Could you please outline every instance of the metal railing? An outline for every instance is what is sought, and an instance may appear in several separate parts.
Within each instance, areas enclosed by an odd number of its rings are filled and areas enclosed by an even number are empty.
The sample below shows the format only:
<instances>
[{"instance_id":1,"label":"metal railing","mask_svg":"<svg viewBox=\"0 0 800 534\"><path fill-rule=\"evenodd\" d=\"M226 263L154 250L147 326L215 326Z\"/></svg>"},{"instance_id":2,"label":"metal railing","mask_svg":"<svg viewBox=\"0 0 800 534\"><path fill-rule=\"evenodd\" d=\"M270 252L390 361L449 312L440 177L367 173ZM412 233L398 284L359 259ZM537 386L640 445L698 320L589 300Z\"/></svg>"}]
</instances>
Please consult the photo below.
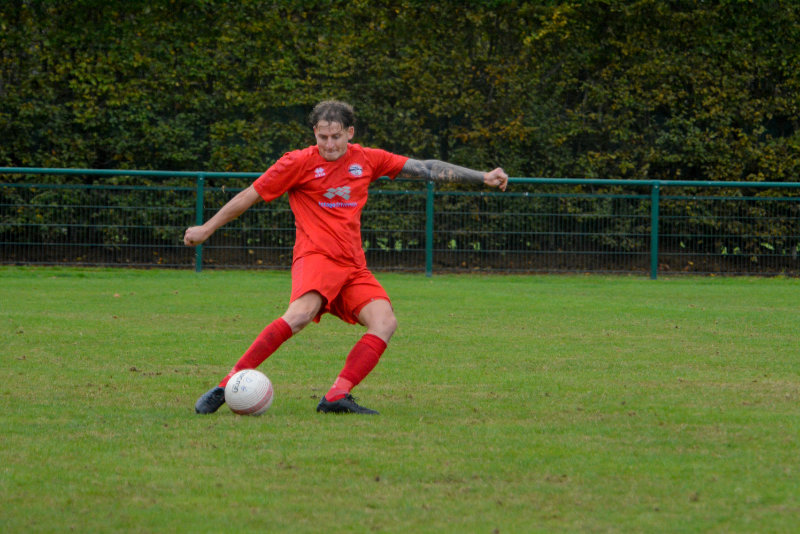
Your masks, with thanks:
<instances>
[{"instance_id":1,"label":"metal railing","mask_svg":"<svg viewBox=\"0 0 800 534\"><path fill-rule=\"evenodd\" d=\"M512 178L507 193L478 188L467 190L414 181L379 180L370 190L370 199L362 216L362 233L369 264L375 269L423 270L429 276L435 271L538 272L639 272L655 279L659 273L781 274L800 275L800 183L522 178ZM193 172L31 168L0 168L0 264L124 265L208 268L219 267L288 268L295 231L286 196L269 204L259 204L221 230L203 246L192 250L182 245L183 229L206 220L233 195L261 173Z\"/></svg>"}]
</instances>

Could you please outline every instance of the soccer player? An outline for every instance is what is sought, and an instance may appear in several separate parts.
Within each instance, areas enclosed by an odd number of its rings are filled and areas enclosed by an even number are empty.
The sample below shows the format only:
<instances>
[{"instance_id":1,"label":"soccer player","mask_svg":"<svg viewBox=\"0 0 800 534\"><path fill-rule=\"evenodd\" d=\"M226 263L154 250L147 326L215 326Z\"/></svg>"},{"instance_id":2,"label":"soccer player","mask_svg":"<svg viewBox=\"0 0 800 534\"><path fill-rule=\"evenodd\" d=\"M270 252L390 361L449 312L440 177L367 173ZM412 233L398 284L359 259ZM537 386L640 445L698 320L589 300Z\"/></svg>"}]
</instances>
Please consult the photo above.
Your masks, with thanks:
<instances>
[{"instance_id":1,"label":"soccer player","mask_svg":"<svg viewBox=\"0 0 800 534\"><path fill-rule=\"evenodd\" d=\"M214 413L224 402L224 388L231 376L242 369L255 369L287 340L313 321L318 322L323 314L330 313L348 323L364 325L366 332L347 355L344 366L328 392L319 401L316 412L371 414L379 413L356 403L351 392L375 367L397 327L397 321L388 295L367 267L361 239L360 224L361 212L367 200L369 185L381 176L411 178L444 182L467 182L507 189L508 177L500 167L485 173L434 160L422 161L350 143L354 136L355 115L352 107L344 101L327 100L316 105L309 117L317 145L286 153L249 187L238 194L202 225L188 228L184 236L185 246L201 245L220 227L239 216L260 200L269 202L288 192L290 205L295 217L296 235L291 271L292 283L290 303L285 313L266 327L221 382L197 399L195 410L201 414Z\"/></svg>"}]
</instances>

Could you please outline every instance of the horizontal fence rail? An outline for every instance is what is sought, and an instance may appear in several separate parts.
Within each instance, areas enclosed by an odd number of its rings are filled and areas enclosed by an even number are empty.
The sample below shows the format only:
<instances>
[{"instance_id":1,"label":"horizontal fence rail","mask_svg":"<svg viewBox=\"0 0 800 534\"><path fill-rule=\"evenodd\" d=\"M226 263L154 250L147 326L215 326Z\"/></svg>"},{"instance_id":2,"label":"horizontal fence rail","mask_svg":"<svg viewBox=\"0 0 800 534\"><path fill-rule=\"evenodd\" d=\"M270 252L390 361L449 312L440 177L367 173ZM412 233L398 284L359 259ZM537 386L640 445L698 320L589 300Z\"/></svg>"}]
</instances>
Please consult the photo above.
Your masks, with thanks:
<instances>
[{"instance_id":1,"label":"horizontal fence rail","mask_svg":"<svg viewBox=\"0 0 800 534\"><path fill-rule=\"evenodd\" d=\"M800 275L800 183L511 178L508 192L420 182L382 179L370 189L370 199L362 215L362 237L369 265L376 270L433 271L642 273L654 278L660 273ZM191 172L30 168L0 168L0 264L114 266L193 268L289 268L295 236L294 220L285 195L274 202L258 204L220 230L203 247L189 248L181 244L184 228L207 220L236 193L253 181L261 173Z\"/></svg>"}]
</instances>

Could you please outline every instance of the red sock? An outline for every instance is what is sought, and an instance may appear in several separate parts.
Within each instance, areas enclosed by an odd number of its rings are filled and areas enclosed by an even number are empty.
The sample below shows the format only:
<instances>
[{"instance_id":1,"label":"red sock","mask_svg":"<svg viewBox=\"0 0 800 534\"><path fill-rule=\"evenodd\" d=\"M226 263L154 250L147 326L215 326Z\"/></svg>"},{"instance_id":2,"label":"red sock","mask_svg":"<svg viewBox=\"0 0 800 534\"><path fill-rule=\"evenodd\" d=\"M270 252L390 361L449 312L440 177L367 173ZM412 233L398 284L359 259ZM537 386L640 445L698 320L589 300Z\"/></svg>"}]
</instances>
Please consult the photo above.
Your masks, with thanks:
<instances>
[{"instance_id":1,"label":"red sock","mask_svg":"<svg viewBox=\"0 0 800 534\"><path fill-rule=\"evenodd\" d=\"M376 366L387 345L382 339L372 334L365 334L355 345L348 355L344 366L332 388L325 396L328 401L335 401L345 396L350 390L361 382Z\"/></svg>"},{"instance_id":2,"label":"red sock","mask_svg":"<svg viewBox=\"0 0 800 534\"><path fill-rule=\"evenodd\" d=\"M329 391L325 396L327 400L331 401L331 402L342 398L351 391L354 386L352 382L340 376L338 377Z\"/></svg>"},{"instance_id":3,"label":"red sock","mask_svg":"<svg viewBox=\"0 0 800 534\"><path fill-rule=\"evenodd\" d=\"M278 318L269 325L260 333L252 344L220 383L219 387L225 387L229 379L237 372L244 369L255 369L272 354L287 340L292 336L292 329L282 318Z\"/></svg>"}]
</instances>

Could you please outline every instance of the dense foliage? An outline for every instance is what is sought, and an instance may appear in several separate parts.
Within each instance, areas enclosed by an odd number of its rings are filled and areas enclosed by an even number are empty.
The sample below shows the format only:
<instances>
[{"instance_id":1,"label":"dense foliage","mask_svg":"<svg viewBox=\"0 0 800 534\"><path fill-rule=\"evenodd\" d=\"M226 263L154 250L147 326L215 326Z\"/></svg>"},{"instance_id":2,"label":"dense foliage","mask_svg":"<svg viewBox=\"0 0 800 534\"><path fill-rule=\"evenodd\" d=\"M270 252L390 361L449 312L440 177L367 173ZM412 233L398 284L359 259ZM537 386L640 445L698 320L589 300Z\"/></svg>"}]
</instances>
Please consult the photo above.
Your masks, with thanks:
<instances>
[{"instance_id":1,"label":"dense foliage","mask_svg":"<svg viewBox=\"0 0 800 534\"><path fill-rule=\"evenodd\" d=\"M259 171L286 151L312 142L305 118L312 105L324 97L351 100L359 114L357 142L423 158L438 158L484 169L501 164L514 176L797 181L800 147L800 4L792 1L593 0L528 2L496 0L483 2L400 0L299 1L275 0L210 1L5 0L0 6L0 166L10 166Z\"/></svg>"}]
</instances>

